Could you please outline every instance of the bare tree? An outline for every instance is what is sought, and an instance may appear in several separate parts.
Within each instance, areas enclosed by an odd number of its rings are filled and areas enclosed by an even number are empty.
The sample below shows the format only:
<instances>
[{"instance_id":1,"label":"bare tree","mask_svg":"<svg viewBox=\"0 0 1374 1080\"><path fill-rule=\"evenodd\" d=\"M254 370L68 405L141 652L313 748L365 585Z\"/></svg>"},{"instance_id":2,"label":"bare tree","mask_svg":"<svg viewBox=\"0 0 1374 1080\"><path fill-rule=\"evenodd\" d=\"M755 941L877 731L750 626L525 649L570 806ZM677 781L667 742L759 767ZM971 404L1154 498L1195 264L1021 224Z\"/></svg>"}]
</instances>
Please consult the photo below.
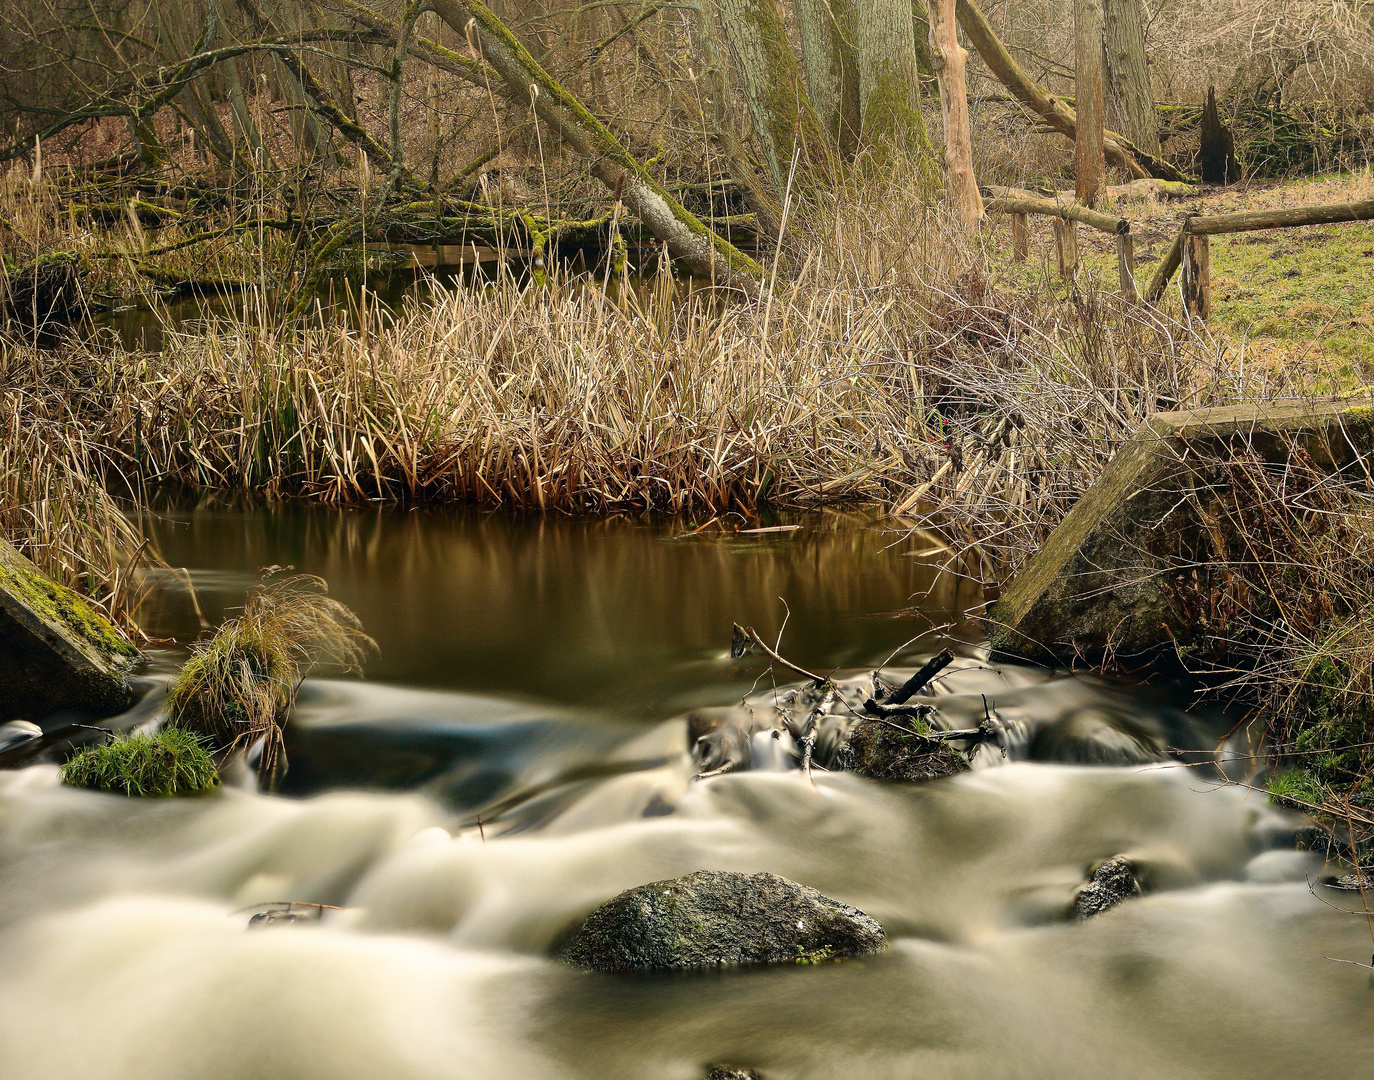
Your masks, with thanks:
<instances>
[{"instance_id":1,"label":"bare tree","mask_svg":"<svg viewBox=\"0 0 1374 1080\"><path fill-rule=\"evenodd\" d=\"M1105 123L1113 130L1125 135L1135 146L1156 157L1161 151L1146 49L1144 8L1141 0L1103 0L1104 32L1103 38L1106 99Z\"/></svg>"},{"instance_id":2,"label":"bare tree","mask_svg":"<svg viewBox=\"0 0 1374 1080\"><path fill-rule=\"evenodd\" d=\"M1091 206L1097 203L1105 186L1103 42L1103 13L1102 0L1075 0L1075 49L1076 115L1075 155L1076 195L1083 204Z\"/></svg>"},{"instance_id":3,"label":"bare tree","mask_svg":"<svg viewBox=\"0 0 1374 1080\"><path fill-rule=\"evenodd\" d=\"M938 82L942 105L945 137L945 165L949 192L956 216L965 232L971 232L982 217L983 207L973 168L971 129L966 88L966 52L958 42L955 0L928 0L928 16L932 63Z\"/></svg>"}]
</instances>

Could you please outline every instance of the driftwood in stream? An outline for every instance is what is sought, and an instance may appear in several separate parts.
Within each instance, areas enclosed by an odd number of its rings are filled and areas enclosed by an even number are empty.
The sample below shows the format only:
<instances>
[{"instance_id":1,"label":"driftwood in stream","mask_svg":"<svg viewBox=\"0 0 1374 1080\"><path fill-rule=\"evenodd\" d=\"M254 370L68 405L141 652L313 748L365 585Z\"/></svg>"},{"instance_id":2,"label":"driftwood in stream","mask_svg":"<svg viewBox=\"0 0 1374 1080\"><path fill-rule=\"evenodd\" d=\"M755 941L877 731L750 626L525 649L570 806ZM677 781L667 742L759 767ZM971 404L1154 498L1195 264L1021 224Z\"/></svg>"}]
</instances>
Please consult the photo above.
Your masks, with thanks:
<instances>
[{"instance_id":1,"label":"driftwood in stream","mask_svg":"<svg viewBox=\"0 0 1374 1080\"><path fill-rule=\"evenodd\" d=\"M809 776L813 766L827 770L847 770L878 779L919 780L968 769L967 752L986 740L1001 743L1000 727L990 714L978 728L944 730L929 723L935 708L909 700L953 662L953 653L946 649L930 660L897 689L888 685L876 671L866 678L821 679L783 658L760 641L756 632L736 625L732 654L740 657L749 644L759 647L775 663L809 678L808 684L769 691L763 698L747 697L736 706L698 709L687 715L688 739L700 780L753 768L799 768Z\"/></svg>"}]
</instances>

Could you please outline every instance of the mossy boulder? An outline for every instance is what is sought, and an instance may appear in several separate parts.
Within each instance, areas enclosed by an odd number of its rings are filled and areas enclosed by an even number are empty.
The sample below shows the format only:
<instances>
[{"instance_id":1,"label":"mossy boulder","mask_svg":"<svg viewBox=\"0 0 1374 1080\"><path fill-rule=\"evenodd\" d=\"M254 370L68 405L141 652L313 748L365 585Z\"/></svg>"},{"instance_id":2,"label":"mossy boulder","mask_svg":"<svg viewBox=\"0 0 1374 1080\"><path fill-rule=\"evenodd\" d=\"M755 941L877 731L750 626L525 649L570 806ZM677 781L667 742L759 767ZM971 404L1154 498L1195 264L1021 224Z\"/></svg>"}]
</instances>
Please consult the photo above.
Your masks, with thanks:
<instances>
[{"instance_id":1,"label":"mossy boulder","mask_svg":"<svg viewBox=\"0 0 1374 1080\"><path fill-rule=\"evenodd\" d=\"M718 871L700 871L681 878L647 884L622 893L594 911L563 950L563 958L575 966L599 971L672 970L742 965L816 962L878 951L886 941L881 925L859 909L832 899L811 888L770 873L748 874Z\"/></svg>"},{"instance_id":2,"label":"mossy boulder","mask_svg":"<svg viewBox=\"0 0 1374 1080\"><path fill-rule=\"evenodd\" d=\"M128 675L139 660L138 650L89 602L68 588L52 581L11 545L0 540L0 720L16 718L38 719L59 711L70 710L98 716L120 712L132 702Z\"/></svg>"},{"instance_id":3,"label":"mossy boulder","mask_svg":"<svg viewBox=\"0 0 1374 1080\"><path fill-rule=\"evenodd\" d=\"M1210 633L1180 596L1208 595L1214 575L1222 573L1228 538L1219 524L1215 493L1226 485L1228 464L1243 455L1267 463L1288 464L1297 452L1317 468L1333 472L1350 467L1374 447L1374 403L1361 399L1267 403L1154 414L1123 446L988 612L989 635L994 651L1045 661L1156 659L1165 651L1189 652Z\"/></svg>"}]
</instances>

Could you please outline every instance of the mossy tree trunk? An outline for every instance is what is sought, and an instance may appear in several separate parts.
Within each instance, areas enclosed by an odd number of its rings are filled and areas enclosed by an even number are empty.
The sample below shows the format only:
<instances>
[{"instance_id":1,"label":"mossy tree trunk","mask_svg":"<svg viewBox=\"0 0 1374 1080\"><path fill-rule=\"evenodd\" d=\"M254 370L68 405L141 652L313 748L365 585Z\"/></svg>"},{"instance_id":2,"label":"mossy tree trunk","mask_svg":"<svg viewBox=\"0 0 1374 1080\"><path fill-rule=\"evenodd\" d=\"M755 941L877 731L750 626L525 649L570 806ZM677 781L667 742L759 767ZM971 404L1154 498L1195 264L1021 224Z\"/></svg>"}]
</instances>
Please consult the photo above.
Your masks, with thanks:
<instances>
[{"instance_id":1,"label":"mossy tree trunk","mask_svg":"<svg viewBox=\"0 0 1374 1080\"><path fill-rule=\"evenodd\" d=\"M694 273L713 276L718 283L754 289L764 277L762 267L708 228L662 188L626 150L615 136L557 81L552 78L482 0L434 0L430 7L456 32L466 37L469 21L484 61L498 73L513 101L527 101L554 134L590 162L590 171L619 197L653 235L666 244L673 256L683 261Z\"/></svg>"},{"instance_id":2,"label":"mossy tree trunk","mask_svg":"<svg viewBox=\"0 0 1374 1080\"><path fill-rule=\"evenodd\" d=\"M1122 134L1137 147L1153 156L1160 156L1161 149L1146 53L1144 8L1141 0L1104 0L1104 57L1106 100L1105 122L1109 128Z\"/></svg>"},{"instance_id":3,"label":"mossy tree trunk","mask_svg":"<svg viewBox=\"0 0 1374 1080\"><path fill-rule=\"evenodd\" d=\"M760 148L779 198L783 196L794 155L798 155L798 172L808 178L826 166L828 153L825 137L807 91L803 74L791 49L776 0L716 0L721 23L733 63L737 85L749 111Z\"/></svg>"},{"instance_id":4,"label":"mossy tree trunk","mask_svg":"<svg viewBox=\"0 0 1374 1080\"><path fill-rule=\"evenodd\" d=\"M1105 189L1103 41L1103 0L1075 0L1075 55L1076 111L1075 156L1076 196L1084 205L1095 206Z\"/></svg>"},{"instance_id":5,"label":"mossy tree trunk","mask_svg":"<svg viewBox=\"0 0 1374 1080\"><path fill-rule=\"evenodd\" d=\"M928 17L932 63L938 82L942 105L945 137L945 165L950 199L956 217L966 234L971 234L983 215L983 207L973 168L971 141L971 128L966 89L966 52L958 42L954 0L928 0Z\"/></svg>"},{"instance_id":6,"label":"mossy tree trunk","mask_svg":"<svg viewBox=\"0 0 1374 1080\"><path fill-rule=\"evenodd\" d=\"M858 0L855 36L859 70L862 144L882 155L891 149L903 149L916 156L928 178L928 186L932 192L938 183L934 154L919 107L919 73L914 38L914 27L910 0Z\"/></svg>"},{"instance_id":7,"label":"mossy tree trunk","mask_svg":"<svg viewBox=\"0 0 1374 1080\"><path fill-rule=\"evenodd\" d=\"M822 127L835 143L843 157L850 158L858 147L861 123L858 64L853 41L854 12L850 0L796 0L795 7L807 84L812 104Z\"/></svg>"}]
</instances>

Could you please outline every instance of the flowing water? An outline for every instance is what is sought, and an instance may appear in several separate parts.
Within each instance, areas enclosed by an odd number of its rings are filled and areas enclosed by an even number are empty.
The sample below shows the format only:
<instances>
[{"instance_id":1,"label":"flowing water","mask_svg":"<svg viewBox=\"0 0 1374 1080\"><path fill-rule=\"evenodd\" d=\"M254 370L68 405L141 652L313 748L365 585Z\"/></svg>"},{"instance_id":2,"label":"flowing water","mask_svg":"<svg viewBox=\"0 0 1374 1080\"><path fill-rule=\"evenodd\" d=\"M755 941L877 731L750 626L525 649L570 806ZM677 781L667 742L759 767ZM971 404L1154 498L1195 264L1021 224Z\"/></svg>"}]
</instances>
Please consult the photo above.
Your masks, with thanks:
<instances>
[{"instance_id":1,"label":"flowing water","mask_svg":"<svg viewBox=\"0 0 1374 1080\"><path fill-rule=\"evenodd\" d=\"M1374 985L1363 967L1372 946L1366 921L1336 909L1353 903L1317 885L1322 860L1294 848L1303 820L1199 766L1228 735L1226 718L1184 713L1169 696L989 661L959 613L983 598L966 580L932 571L932 537L896 535L857 515L799 517L792 532L684 536L686 525L212 505L167 510L154 524L164 555L189 569L207 616L216 621L268 563L324 575L380 642L368 677L309 680L294 717L283 790L263 795L244 776L207 798L143 802L64 788L43 756L0 774L0 1078L427 1080L431 1078L701 1078L712 1061L756 1068L768 1079L1374 1076ZM683 713L774 692L764 663L727 652L732 619L775 638L786 616L782 652L814 670L901 675L942 645L930 623L956 639L958 659L930 698L951 727L995 713L1011 733L1006 756L985 745L968 774L916 786L816 771L810 781L776 753L749 770L694 782ZM883 923L890 944L882 954L838 963L684 974L601 975L572 971L553 958L559 943L592 908L625 888L705 868L776 872L860 907ZM1148 892L1084 923L1065 916L1091 864L1120 853L1136 861ZM187 640L199 627L191 602L168 582L145 612L150 631ZM290 899L338 905L318 921L248 930L251 905ZM179 652L155 653L146 697L119 725L150 721Z\"/></svg>"}]
</instances>

